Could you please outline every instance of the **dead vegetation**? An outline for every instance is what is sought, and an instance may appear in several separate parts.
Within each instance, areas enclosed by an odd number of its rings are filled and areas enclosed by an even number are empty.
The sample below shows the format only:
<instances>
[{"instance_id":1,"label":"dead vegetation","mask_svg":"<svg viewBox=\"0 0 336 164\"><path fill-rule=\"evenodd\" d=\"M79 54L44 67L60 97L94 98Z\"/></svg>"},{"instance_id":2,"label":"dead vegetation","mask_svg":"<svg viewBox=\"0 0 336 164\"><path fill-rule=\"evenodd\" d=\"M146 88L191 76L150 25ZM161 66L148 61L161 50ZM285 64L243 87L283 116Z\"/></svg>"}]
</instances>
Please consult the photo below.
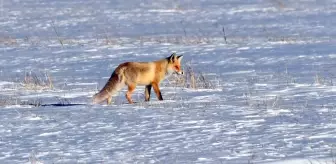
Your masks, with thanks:
<instances>
[{"instance_id":1,"label":"dead vegetation","mask_svg":"<svg viewBox=\"0 0 336 164\"><path fill-rule=\"evenodd\" d=\"M38 107L42 105L42 103L41 99L26 100L22 100L20 99L16 96L0 96L0 105L1 107L8 106L18 105L23 106L21 105L26 106L31 106Z\"/></svg>"},{"instance_id":2,"label":"dead vegetation","mask_svg":"<svg viewBox=\"0 0 336 164\"><path fill-rule=\"evenodd\" d=\"M142 46L144 43L148 43L167 44L175 44L180 45L178 44L187 45L191 45L206 44L210 43L215 42L215 40L208 37L198 36L148 36L144 37L139 37L139 41Z\"/></svg>"},{"instance_id":3,"label":"dead vegetation","mask_svg":"<svg viewBox=\"0 0 336 164\"><path fill-rule=\"evenodd\" d=\"M62 36L51 37L27 36L23 38L17 38L9 36L7 37L0 37L0 44L7 46L14 47L24 45L38 46L42 46L52 44L54 45L59 44L63 48L67 46L74 46L78 45L81 46L94 43L101 46L121 46L130 44L135 45L141 47L146 45L155 44L187 45L193 45L216 44L231 44L229 45L248 43L253 42L257 40L265 42L274 43L284 43L288 44L303 43L310 42L308 43L320 42L321 40L330 41L330 39L326 38L317 38L298 36L283 36L265 32L265 36L261 36L257 37L228 35L227 29L223 27L221 31L220 30L221 35L213 36L207 33L192 34L168 35L143 36L133 37L130 38L126 37L115 36L107 34L103 34L97 35L93 38L89 38L85 39L73 37L60 37Z\"/></svg>"},{"instance_id":4,"label":"dead vegetation","mask_svg":"<svg viewBox=\"0 0 336 164\"><path fill-rule=\"evenodd\" d=\"M316 73L314 77L314 84L319 85L334 86L334 76L332 74L326 75L321 74L323 73Z\"/></svg>"},{"instance_id":5,"label":"dead vegetation","mask_svg":"<svg viewBox=\"0 0 336 164\"><path fill-rule=\"evenodd\" d=\"M37 90L52 89L54 88L52 79L49 73L47 72L42 72L44 73L39 72L35 72L29 71L31 72L25 72L24 78L22 82L23 85L25 89L32 90Z\"/></svg>"},{"instance_id":6,"label":"dead vegetation","mask_svg":"<svg viewBox=\"0 0 336 164\"><path fill-rule=\"evenodd\" d=\"M0 44L7 45L8 46L12 45L16 45L17 43L17 39L14 38L10 36L6 36L4 37L0 37Z\"/></svg>"},{"instance_id":7,"label":"dead vegetation","mask_svg":"<svg viewBox=\"0 0 336 164\"><path fill-rule=\"evenodd\" d=\"M217 87L208 79L208 77L201 72L196 70L192 67L190 63L188 64L186 64L186 66L184 69L184 73L183 75L179 75L173 76L169 79L169 84L173 85L176 87L181 87L195 89L213 89Z\"/></svg>"},{"instance_id":8,"label":"dead vegetation","mask_svg":"<svg viewBox=\"0 0 336 164\"><path fill-rule=\"evenodd\" d=\"M20 104L20 100L12 98L13 97L5 97L1 96L0 99L0 106L16 105Z\"/></svg>"}]
</instances>

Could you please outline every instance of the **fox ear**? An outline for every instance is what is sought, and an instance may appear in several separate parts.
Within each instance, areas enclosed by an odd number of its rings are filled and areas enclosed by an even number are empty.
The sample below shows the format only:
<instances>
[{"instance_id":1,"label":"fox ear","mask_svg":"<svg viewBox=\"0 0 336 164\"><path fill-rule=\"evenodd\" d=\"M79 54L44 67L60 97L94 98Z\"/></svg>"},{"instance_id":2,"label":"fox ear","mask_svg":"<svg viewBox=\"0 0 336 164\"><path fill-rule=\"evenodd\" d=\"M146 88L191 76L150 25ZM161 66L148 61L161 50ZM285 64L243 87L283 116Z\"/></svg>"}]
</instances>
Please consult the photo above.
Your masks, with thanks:
<instances>
[{"instance_id":1,"label":"fox ear","mask_svg":"<svg viewBox=\"0 0 336 164\"><path fill-rule=\"evenodd\" d=\"M175 62L174 61L176 57L176 53L173 53L169 58L170 63L171 62Z\"/></svg>"},{"instance_id":2,"label":"fox ear","mask_svg":"<svg viewBox=\"0 0 336 164\"><path fill-rule=\"evenodd\" d=\"M177 57L177 60L180 62L182 60L183 56L184 55L181 55Z\"/></svg>"}]
</instances>

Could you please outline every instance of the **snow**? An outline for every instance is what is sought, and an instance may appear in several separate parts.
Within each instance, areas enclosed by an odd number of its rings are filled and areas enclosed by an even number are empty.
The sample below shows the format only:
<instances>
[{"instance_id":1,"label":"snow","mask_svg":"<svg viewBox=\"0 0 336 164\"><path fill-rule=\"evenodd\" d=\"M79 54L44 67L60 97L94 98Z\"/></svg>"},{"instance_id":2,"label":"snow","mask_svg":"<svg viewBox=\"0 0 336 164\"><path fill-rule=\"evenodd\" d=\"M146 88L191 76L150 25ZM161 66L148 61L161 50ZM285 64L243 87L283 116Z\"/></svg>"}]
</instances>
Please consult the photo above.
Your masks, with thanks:
<instances>
[{"instance_id":1,"label":"snow","mask_svg":"<svg viewBox=\"0 0 336 164\"><path fill-rule=\"evenodd\" d=\"M336 82L335 27L336 6L334 0L314 1L269 1L265 0L249 1L242 0L180 1L134 1L80 0L70 1L62 0L54 1L16 0L14 1L1 1L0 72L0 163L231 163L235 164L248 163L284 163L295 164L316 163L335 164L336 122ZM187 88L173 85L171 79L165 80L161 85L164 101L158 101L153 92L151 102L144 102L144 87L139 85L133 96L135 104L128 104L124 96L126 87L113 98L113 105L91 105L92 95L102 88L117 65L127 61L151 61L169 56L173 51L184 56L182 63L186 71L188 65L205 76L215 86L208 88ZM54 86L32 87L24 83L25 73L36 72L42 82L48 82L47 72ZM224 40L223 27L225 31L226 41Z\"/></svg>"}]
</instances>

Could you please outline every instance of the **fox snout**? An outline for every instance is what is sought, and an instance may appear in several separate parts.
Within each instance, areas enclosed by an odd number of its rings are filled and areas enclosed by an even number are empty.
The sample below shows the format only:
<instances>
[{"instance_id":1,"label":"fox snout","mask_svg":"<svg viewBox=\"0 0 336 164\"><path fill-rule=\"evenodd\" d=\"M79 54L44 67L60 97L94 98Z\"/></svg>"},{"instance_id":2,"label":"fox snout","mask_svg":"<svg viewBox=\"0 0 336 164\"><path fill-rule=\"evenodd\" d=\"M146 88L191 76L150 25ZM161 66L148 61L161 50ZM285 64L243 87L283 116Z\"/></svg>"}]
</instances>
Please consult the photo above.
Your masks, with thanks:
<instances>
[{"instance_id":1,"label":"fox snout","mask_svg":"<svg viewBox=\"0 0 336 164\"><path fill-rule=\"evenodd\" d=\"M178 71L180 72L176 72L177 74L182 75L185 73L182 71Z\"/></svg>"}]
</instances>

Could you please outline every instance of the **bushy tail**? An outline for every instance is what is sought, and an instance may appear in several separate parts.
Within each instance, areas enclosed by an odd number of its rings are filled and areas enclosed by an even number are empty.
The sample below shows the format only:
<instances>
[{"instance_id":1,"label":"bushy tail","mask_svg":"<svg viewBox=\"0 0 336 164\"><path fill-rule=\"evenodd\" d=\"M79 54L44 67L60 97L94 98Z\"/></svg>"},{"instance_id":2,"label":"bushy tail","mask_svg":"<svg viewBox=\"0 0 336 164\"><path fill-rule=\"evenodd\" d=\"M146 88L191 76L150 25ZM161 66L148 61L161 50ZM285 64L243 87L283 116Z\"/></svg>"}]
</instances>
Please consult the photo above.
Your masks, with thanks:
<instances>
[{"instance_id":1,"label":"bushy tail","mask_svg":"<svg viewBox=\"0 0 336 164\"><path fill-rule=\"evenodd\" d=\"M106 84L105 85L98 93L93 96L93 103L95 104L100 103L105 100L107 100L117 93L124 85L124 81L122 76L119 75L115 72L113 72L113 73Z\"/></svg>"}]
</instances>

